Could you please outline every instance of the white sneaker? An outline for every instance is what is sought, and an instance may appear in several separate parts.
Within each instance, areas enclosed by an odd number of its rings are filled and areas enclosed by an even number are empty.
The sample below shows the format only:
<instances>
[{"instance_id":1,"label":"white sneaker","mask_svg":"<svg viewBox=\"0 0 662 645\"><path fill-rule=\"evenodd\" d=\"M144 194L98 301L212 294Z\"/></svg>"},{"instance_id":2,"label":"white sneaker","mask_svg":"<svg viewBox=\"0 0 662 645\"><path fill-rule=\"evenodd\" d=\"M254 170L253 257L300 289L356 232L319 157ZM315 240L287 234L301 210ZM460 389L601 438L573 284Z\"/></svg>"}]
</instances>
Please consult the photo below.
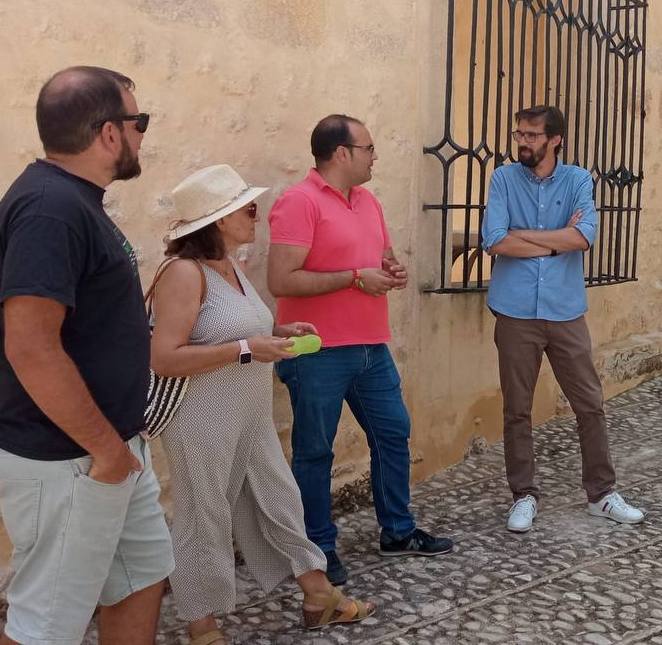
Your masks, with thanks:
<instances>
[{"instance_id":1,"label":"white sneaker","mask_svg":"<svg viewBox=\"0 0 662 645\"><path fill-rule=\"evenodd\" d=\"M604 517L611 519L619 523L636 524L643 522L645 515L642 511L626 503L622 497L615 491L603 497L601 500L595 503L588 503L588 511L590 515Z\"/></svg>"},{"instance_id":2,"label":"white sneaker","mask_svg":"<svg viewBox=\"0 0 662 645\"><path fill-rule=\"evenodd\" d=\"M508 515L507 530L514 532L522 533L528 531L532 528L532 524L537 514L537 503L535 498L531 494L517 500L510 509Z\"/></svg>"}]
</instances>

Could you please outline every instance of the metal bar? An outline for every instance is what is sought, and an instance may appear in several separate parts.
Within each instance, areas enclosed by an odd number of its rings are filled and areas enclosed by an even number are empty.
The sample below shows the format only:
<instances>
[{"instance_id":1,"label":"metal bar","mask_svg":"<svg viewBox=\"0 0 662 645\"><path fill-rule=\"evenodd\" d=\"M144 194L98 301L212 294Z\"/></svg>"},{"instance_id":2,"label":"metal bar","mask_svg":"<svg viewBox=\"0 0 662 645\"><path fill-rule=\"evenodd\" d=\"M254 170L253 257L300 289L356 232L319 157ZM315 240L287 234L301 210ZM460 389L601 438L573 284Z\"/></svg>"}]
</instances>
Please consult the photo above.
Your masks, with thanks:
<instances>
[{"instance_id":1,"label":"metal bar","mask_svg":"<svg viewBox=\"0 0 662 645\"><path fill-rule=\"evenodd\" d=\"M575 90L576 96L575 100L574 121L574 151L572 163L576 165L580 165L579 147L581 122L580 115L582 114L581 107L581 102L583 82L582 75L583 50L582 43L582 31L578 19L570 27L568 37L571 41L574 33L576 33L577 43L577 50L575 66L568 65L569 74L573 66L575 70ZM579 0L578 15L581 15L581 4L582 0Z\"/></svg>"},{"instance_id":2,"label":"metal bar","mask_svg":"<svg viewBox=\"0 0 662 645\"><path fill-rule=\"evenodd\" d=\"M448 32L446 56L446 90L443 140L448 142L451 138L452 108L454 79L453 72L455 0L449 0L448 5L447 28ZM442 285L446 285L448 237L448 211L442 211L442 234L440 254L440 277ZM449 198L450 169L446 163L442 162L442 203L446 203Z\"/></svg>"},{"instance_id":3,"label":"metal bar","mask_svg":"<svg viewBox=\"0 0 662 645\"><path fill-rule=\"evenodd\" d=\"M591 109L592 100L591 95L593 79L593 64L594 42L591 29L587 34L587 47L586 96L586 114L583 153L587 169L593 174L595 169L597 153L594 155L592 164L588 163L591 151L590 144L590 133L594 132L592 120L593 113ZM588 273L587 278L590 282L594 276L594 267L595 257L594 246L591 245L585 258L586 265L585 270ZM589 25L594 25L594 16L593 12L594 6L594 2L588 2L588 20ZM598 109L595 116L597 117Z\"/></svg>"},{"instance_id":4,"label":"metal bar","mask_svg":"<svg viewBox=\"0 0 662 645\"><path fill-rule=\"evenodd\" d=\"M478 197L481 203L485 203L486 173L486 166L490 158L487 146L490 87L490 67L489 62L491 57L492 37L492 0L487 0L485 31L484 82L482 114L481 144L485 155L484 162L480 164L479 193ZM483 210L481 209L478 214L477 272L477 285L479 288L483 286L483 269L482 236Z\"/></svg>"},{"instance_id":5,"label":"metal bar","mask_svg":"<svg viewBox=\"0 0 662 645\"><path fill-rule=\"evenodd\" d=\"M473 98L475 94L475 81L478 11L478 0L473 0L469 70L468 98L467 102L468 136L467 150L474 150L474 125L475 111ZM464 247L462 255L463 264L462 268L463 282L463 287L467 287L469 283L469 267L471 212L470 208L465 208L464 227ZM472 199L473 187L473 157L467 153L466 203L470 203Z\"/></svg>"},{"instance_id":6,"label":"metal bar","mask_svg":"<svg viewBox=\"0 0 662 645\"><path fill-rule=\"evenodd\" d=\"M614 63L614 106L610 140L611 148L611 163L610 170L612 174L612 178L617 176L618 169L621 166L616 167L617 159L617 139L620 102L619 104L620 85L619 63L618 56L614 55L612 59ZM617 269L615 265L615 226L614 213L610 212L608 217L609 223L607 253L607 274L614 275ZM619 198L620 188L613 180L610 184L610 192L611 202L614 203L615 195L620 207L621 201ZM616 14L615 30L616 34L620 33L620 13Z\"/></svg>"},{"instance_id":7,"label":"metal bar","mask_svg":"<svg viewBox=\"0 0 662 645\"><path fill-rule=\"evenodd\" d=\"M551 82L550 72L551 46L551 24L552 26L551 10L548 8L545 12L546 19L545 32L545 88L544 103L548 106L550 102Z\"/></svg>"},{"instance_id":8,"label":"metal bar","mask_svg":"<svg viewBox=\"0 0 662 645\"><path fill-rule=\"evenodd\" d=\"M464 209L468 208L473 209L479 209L483 210L486 208L486 204L467 204L463 203L459 204L431 204L427 203L423 205L423 210L458 209Z\"/></svg>"},{"instance_id":9,"label":"metal bar","mask_svg":"<svg viewBox=\"0 0 662 645\"><path fill-rule=\"evenodd\" d=\"M569 4L568 17L567 41L566 46L566 67L565 90L565 102L564 113L566 116L566 124L568 124L570 112L571 77L572 45L573 0L568 0ZM566 164L568 161L569 146L565 145L563 151L563 159Z\"/></svg>"},{"instance_id":10,"label":"metal bar","mask_svg":"<svg viewBox=\"0 0 662 645\"><path fill-rule=\"evenodd\" d=\"M631 169L635 174L635 161L634 157L636 142L635 135L636 125L639 120L636 107L638 80L638 68L639 52L633 51L632 56L632 86L630 111L629 154L627 167ZM628 209L626 215L625 248L624 276L628 276L630 271L630 257L632 226L632 206L634 186L630 185L628 188ZM634 26L633 28L635 39L637 38L639 23L639 12L635 10L634 15Z\"/></svg>"},{"instance_id":11,"label":"metal bar","mask_svg":"<svg viewBox=\"0 0 662 645\"><path fill-rule=\"evenodd\" d=\"M603 206L606 202L609 186L606 177L608 173L608 143L609 89L609 65L610 61L608 35L611 28L611 14L607 11L605 32L601 43L604 47L604 81L602 95L603 101L602 132L600 141L602 156L602 170L600 178L600 206ZM599 224L598 277L598 282L603 274L603 269L605 258L605 218L601 216Z\"/></svg>"},{"instance_id":12,"label":"metal bar","mask_svg":"<svg viewBox=\"0 0 662 645\"><path fill-rule=\"evenodd\" d=\"M506 74L503 68L504 61L503 56L504 37L503 14L503 0L497 0L497 34L496 101L495 128L495 139L494 143L495 159L495 168L502 164L503 159L506 155L501 152L502 101L503 93L503 80ZM509 140L510 122L506 129L506 134L507 140ZM506 150L509 144L506 143Z\"/></svg>"},{"instance_id":13,"label":"metal bar","mask_svg":"<svg viewBox=\"0 0 662 645\"><path fill-rule=\"evenodd\" d=\"M531 96L530 105L537 105L537 69L538 47L538 21L539 19L532 6L530 5L533 21L532 43L531 47L532 51L531 60Z\"/></svg>"},{"instance_id":14,"label":"metal bar","mask_svg":"<svg viewBox=\"0 0 662 645\"><path fill-rule=\"evenodd\" d=\"M641 32L642 36L641 71L640 106L640 129L639 152L639 160L638 175L640 180L637 184L636 212L633 241L632 272L632 277L636 277L636 267L638 244L639 214L641 207L641 186L644 175L644 139L645 119L646 115L645 108L645 81L646 59L647 25L647 4L642 10L642 28Z\"/></svg>"},{"instance_id":15,"label":"metal bar","mask_svg":"<svg viewBox=\"0 0 662 645\"><path fill-rule=\"evenodd\" d=\"M525 69L526 57L526 34L527 18L526 5L522 4L522 12L520 32L520 44L519 77L518 110L524 108Z\"/></svg>"},{"instance_id":16,"label":"metal bar","mask_svg":"<svg viewBox=\"0 0 662 645\"><path fill-rule=\"evenodd\" d=\"M515 21L515 5L511 2L508 3L509 11L509 45L508 68L508 103L507 122L510 126L514 120L513 102L514 96L514 55ZM512 150L512 138L508 137L507 153L506 157L512 161L514 158Z\"/></svg>"},{"instance_id":17,"label":"metal bar","mask_svg":"<svg viewBox=\"0 0 662 645\"><path fill-rule=\"evenodd\" d=\"M636 90L624 94L623 101L630 119L623 119L623 127L629 150L626 158L625 144L623 146L623 163L630 171L634 173L634 150L635 146L634 129L637 118L636 113L636 102L637 94ZM623 266L623 276L627 277L630 270L630 239L632 219L631 215L633 184L628 184L626 188L627 194L627 206L625 212L625 223L624 240L622 240L623 250L622 260ZM631 40L632 30L630 19L632 12L628 10L625 30L626 36L631 43L629 54L625 62L630 79L630 65L632 65L631 82L627 84L631 88L637 88L637 53L634 46L634 42L636 38L637 14L635 9L634 16L634 30L635 38ZM621 236L623 231L621 226Z\"/></svg>"},{"instance_id":18,"label":"metal bar","mask_svg":"<svg viewBox=\"0 0 662 645\"><path fill-rule=\"evenodd\" d=\"M423 289L423 293L450 294L482 293L488 290L486 286L480 288L472 286L468 288L460 287L450 287L434 289L432 288ZM632 282L637 282L638 278L617 279L613 278L591 283L585 281L585 285L587 288L599 286L621 284Z\"/></svg>"},{"instance_id":19,"label":"metal bar","mask_svg":"<svg viewBox=\"0 0 662 645\"><path fill-rule=\"evenodd\" d=\"M594 178L594 197L599 220L596 243L585 256L585 281L587 286L618 284L635 280L643 173L645 70L647 3L636 0L564 0L471 0L470 50L456 52L457 0L449 0L445 100L443 137L438 144L423 150L439 159L442 174L440 203L423 203L423 211L439 211L442 222L441 286L426 290L431 293L466 293L483 291L487 282L487 267L480 247L489 172L514 156L517 152L508 133L516 110L524 107L525 96L534 104L540 99L563 108L568 122L563 159L588 168ZM466 115L466 148L455 141L456 124L464 128L463 110L454 115L453 80L458 71L465 76L467 86ZM462 262L461 281L452 282L452 257ZM452 201L451 176L466 188ZM464 213L462 229L452 234L454 213ZM461 160L467 163L466 171L455 163ZM544 87L538 93L538 81L544 78ZM460 68L460 61L469 62L466 70ZM491 126L492 109L496 120ZM471 227L478 222L478 233ZM534 34L527 35L531 24ZM483 63L482 74L476 67Z\"/></svg>"},{"instance_id":20,"label":"metal bar","mask_svg":"<svg viewBox=\"0 0 662 645\"><path fill-rule=\"evenodd\" d=\"M561 79L561 67L562 45L562 24L557 16L555 16L557 43L556 54L557 52L556 61L556 95L554 103L555 106L560 107L561 105L562 88Z\"/></svg>"}]
</instances>

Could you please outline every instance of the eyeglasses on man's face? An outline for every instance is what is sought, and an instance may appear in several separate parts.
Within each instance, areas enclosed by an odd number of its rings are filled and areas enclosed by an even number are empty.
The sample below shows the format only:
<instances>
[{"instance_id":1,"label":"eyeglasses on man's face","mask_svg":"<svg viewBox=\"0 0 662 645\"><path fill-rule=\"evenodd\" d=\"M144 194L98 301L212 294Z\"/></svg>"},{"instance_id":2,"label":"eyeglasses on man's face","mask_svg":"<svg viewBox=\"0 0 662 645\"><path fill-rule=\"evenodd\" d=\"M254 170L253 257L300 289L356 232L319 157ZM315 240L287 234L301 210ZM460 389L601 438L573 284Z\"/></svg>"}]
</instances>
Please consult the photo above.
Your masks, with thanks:
<instances>
[{"instance_id":1,"label":"eyeglasses on man's face","mask_svg":"<svg viewBox=\"0 0 662 645\"><path fill-rule=\"evenodd\" d=\"M138 113L140 114L128 115L121 115L110 117L108 117L91 125L93 129L99 129L107 122L114 122L135 121L135 128L137 132L144 134L148 127L150 116L148 113Z\"/></svg>"},{"instance_id":2,"label":"eyeglasses on man's face","mask_svg":"<svg viewBox=\"0 0 662 645\"><path fill-rule=\"evenodd\" d=\"M374 144L363 145L359 145L351 143L345 143L341 144L338 144L344 147L353 148L363 149L367 151L371 154L374 154L375 148Z\"/></svg>"},{"instance_id":3,"label":"eyeglasses on man's face","mask_svg":"<svg viewBox=\"0 0 662 645\"><path fill-rule=\"evenodd\" d=\"M527 131L515 130L511 133L514 140L519 143L524 142L528 144L536 144L538 137L545 137L548 135L544 132Z\"/></svg>"}]
</instances>

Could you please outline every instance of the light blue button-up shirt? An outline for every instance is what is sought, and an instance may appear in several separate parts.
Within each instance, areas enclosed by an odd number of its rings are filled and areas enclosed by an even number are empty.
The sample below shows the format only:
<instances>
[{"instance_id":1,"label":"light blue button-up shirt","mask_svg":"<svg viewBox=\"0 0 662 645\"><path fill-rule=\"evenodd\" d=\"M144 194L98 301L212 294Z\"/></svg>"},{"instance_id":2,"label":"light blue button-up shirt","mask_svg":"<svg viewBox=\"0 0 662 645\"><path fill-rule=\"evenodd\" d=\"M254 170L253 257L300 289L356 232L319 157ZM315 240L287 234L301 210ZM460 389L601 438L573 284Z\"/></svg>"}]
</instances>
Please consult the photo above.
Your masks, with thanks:
<instances>
[{"instance_id":1,"label":"light blue button-up shirt","mask_svg":"<svg viewBox=\"0 0 662 645\"><path fill-rule=\"evenodd\" d=\"M573 165L565 165L558 162L552 176L540 179L528 168L518 163L501 166L492 174L487 206L482 228L483 247L486 251L505 237L510 229L551 230L564 228L574 212L581 209L582 217L576 227L591 246L596 234L597 216L593 199L593 182L589 171ZM492 310L514 318L559 321L573 320L585 313L587 308L583 267L583 251L562 252L553 257L518 258L499 255L496 259L489 284L488 305Z\"/></svg>"}]
</instances>

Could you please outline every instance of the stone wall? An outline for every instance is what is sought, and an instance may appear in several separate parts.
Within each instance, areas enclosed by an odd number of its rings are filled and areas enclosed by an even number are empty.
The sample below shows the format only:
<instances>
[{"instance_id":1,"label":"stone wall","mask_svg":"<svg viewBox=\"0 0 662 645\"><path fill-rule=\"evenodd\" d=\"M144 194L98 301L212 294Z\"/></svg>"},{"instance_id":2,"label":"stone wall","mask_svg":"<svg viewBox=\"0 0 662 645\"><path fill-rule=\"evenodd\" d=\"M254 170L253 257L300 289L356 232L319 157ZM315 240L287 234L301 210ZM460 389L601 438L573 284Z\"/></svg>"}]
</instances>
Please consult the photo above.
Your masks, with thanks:
<instances>
[{"instance_id":1,"label":"stone wall","mask_svg":"<svg viewBox=\"0 0 662 645\"><path fill-rule=\"evenodd\" d=\"M153 115L142 149L143 174L138 180L113 186L106 197L109 212L137 247L144 282L148 280L162 253L160 241L173 214L169 191L180 179L197 168L214 163L231 163L250 182L274 187L259 204L263 216L281 189L303 177L310 165L309 134L317 119L331 112L345 112L365 120L373 135L379 156L370 187L383 202L396 250L411 272L411 287L391 296L393 351L402 373L405 396L412 415L413 478L418 480L460 459L476 437L497 441L502 431L496 357L492 341L493 320L485 307L485 294L433 295L422 293L421 287L434 282L438 264L438 222L420 206L434 184L434 170L420 150L436 140L441 127L440 99L445 37L445 0L401 0L392 3L367 0L137 0L48 2L35 0L18 5L0 0L0 38L4 44L0 67L4 106L0 130L0 192L40 151L34 120L34 103L40 86L52 72L72 64L95 64L118 69L136 80L139 107ZM660 329L661 255L657 249L662 233L656 210L656 192L662 176L662 156L653 136L662 126L662 5L650 2L646 101L648 139L644 201L639 247L640 282L589 290L589 321L598 357L613 351L613 344L637 344L636 337ZM368 454L363 434L345 414L336 448L336 486L359 479L367 467ZM557 413L559 392L545 363L536 396L534 416L537 422ZM263 219L255 246L249 251L248 270L266 300L273 304L265 287L266 223ZM287 453L290 416L284 388L276 383L276 423ZM605 368L608 393L615 392L622 377L629 385L645 373ZM659 370L659 352L647 365ZM167 490L167 474L159 458L159 468Z\"/></svg>"}]
</instances>

